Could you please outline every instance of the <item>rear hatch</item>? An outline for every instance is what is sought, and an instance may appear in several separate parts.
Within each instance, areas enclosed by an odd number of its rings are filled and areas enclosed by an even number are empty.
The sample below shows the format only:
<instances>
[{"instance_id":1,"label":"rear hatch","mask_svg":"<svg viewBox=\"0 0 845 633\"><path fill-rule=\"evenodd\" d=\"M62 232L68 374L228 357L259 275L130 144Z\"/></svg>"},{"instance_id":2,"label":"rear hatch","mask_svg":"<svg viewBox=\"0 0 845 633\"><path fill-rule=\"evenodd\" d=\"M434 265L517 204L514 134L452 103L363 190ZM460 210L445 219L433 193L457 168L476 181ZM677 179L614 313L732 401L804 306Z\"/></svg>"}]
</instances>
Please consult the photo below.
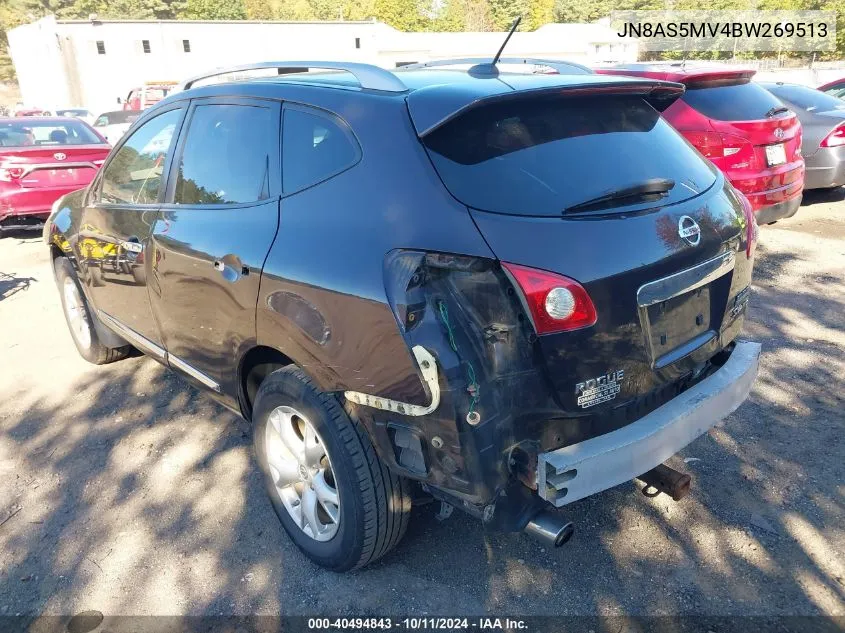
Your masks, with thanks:
<instances>
[{"instance_id":1,"label":"rear hatch","mask_svg":"<svg viewBox=\"0 0 845 633\"><path fill-rule=\"evenodd\" d=\"M449 191L465 205L500 261L563 275L581 284L593 302L597 315L595 324L577 330L539 335L537 348L559 403L567 411L586 414L616 409L633 419L665 397L672 397L682 383L700 375L709 359L734 338L740 328L752 263L745 251L749 213L719 172L695 152L640 94L630 93L620 84L617 88L511 94L507 99L478 100L421 137L433 163Z\"/></svg>"},{"instance_id":2,"label":"rear hatch","mask_svg":"<svg viewBox=\"0 0 845 633\"><path fill-rule=\"evenodd\" d=\"M749 73L738 73L727 77L720 75L703 75L686 80L687 91L678 104L673 105L667 116L685 136L719 167L728 173L737 188L748 194L777 189L794 183L799 189L803 171L803 161L801 157L801 126L796 114L788 109L775 97L761 86L751 82ZM684 115L683 105L688 106L704 117L714 133L714 139L702 138Z\"/></svg>"}]
</instances>

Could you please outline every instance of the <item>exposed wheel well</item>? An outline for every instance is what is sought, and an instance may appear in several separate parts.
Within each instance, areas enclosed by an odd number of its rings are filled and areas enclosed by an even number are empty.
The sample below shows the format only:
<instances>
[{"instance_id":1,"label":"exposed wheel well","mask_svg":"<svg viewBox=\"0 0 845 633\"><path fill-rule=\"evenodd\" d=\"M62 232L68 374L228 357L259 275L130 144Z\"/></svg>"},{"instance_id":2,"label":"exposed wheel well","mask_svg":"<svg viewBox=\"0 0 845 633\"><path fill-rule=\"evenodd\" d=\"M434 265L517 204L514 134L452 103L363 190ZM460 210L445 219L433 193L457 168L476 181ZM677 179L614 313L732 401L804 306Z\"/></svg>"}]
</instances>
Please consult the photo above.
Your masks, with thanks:
<instances>
[{"instance_id":1,"label":"exposed wheel well","mask_svg":"<svg viewBox=\"0 0 845 633\"><path fill-rule=\"evenodd\" d=\"M247 419L251 419L252 409L257 392L264 378L274 371L283 367L294 364L291 359L276 349L264 346L258 346L253 348L245 355L241 364L240 377L241 394L243 414Z\"/></svg>"}]
</instances>

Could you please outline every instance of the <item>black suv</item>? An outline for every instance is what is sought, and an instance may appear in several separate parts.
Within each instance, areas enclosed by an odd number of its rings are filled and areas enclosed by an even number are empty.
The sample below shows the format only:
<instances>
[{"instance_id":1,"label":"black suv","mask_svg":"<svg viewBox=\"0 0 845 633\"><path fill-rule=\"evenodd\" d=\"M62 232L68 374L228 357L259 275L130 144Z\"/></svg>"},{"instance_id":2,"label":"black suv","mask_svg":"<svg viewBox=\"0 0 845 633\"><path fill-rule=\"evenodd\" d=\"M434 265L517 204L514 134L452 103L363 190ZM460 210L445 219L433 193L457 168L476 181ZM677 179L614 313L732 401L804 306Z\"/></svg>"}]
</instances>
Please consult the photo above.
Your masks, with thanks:
<instances>
[{"instance_id":1,"label":"black suv","mask_svg":"<svg viewBox=\"0 0 845 633\"><path fill-rule=\"evenodd\" d=\"M329 62L260 64L202 76L144 113L114 149L90 187L58 200L45 229L67 322L79 353L95 364L121 359L134 346L209 391L221 403L254 423L254 444L270 498L287 533L312 560L334 570L347 570L367 564L396 546L408 525L413 492L469 512L493 530L525 531L558 546L573 533L556 508L637 477L679 499L690 479L660 464L741 404L756 377L760 346L736 340L745 317L757 229L748 202L659 115L685 88L671 82L595 75L574 64L542 62L557 73L506 71L516 60L467 64L460 60L389 71L368 65ZM240 80L193 86L222 73L240 73ZM270 69L271 77L243 76Z\"/></svg>"}]
</instances>

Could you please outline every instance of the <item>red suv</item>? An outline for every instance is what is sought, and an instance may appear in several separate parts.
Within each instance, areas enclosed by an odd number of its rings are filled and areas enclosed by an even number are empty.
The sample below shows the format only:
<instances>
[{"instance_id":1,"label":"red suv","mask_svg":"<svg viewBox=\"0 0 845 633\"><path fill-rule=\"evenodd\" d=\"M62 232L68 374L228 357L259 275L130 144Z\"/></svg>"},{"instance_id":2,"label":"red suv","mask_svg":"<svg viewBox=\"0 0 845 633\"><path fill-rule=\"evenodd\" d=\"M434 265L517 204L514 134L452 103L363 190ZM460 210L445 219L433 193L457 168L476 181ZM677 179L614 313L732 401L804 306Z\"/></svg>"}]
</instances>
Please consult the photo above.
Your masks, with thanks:
<instances>
[{"instance_id":1,"label":"red suv","mask_svg":"<svg viewBox=\"0 0 845 633\"><path fill-rule=\"evenodd\" d=\"M663 116L701 153L723 171L734 186L749 199L759 224L768 223L794 215L801 203L805 169L801 151L801 126L797 116L765 89L750 81L755 71L719 68L690 67L678 64L651 64L639 63L596 69L600 74L630 75L679 82L687 86L684 95L663 112Z\"/></svg>"},{"instance_id":2,"label":"red suv","mask_svg":"<svg viewBox=\"0 0 845 633\"><path fill-rule=\"evenodd\" d=\"M63 195L85 187L92 179L110 151L110 145L83 121L73 118L0 118L0 232L9 228L18 228L39 223L49 215L53 202Z\"/></svg>"}]
</instances>

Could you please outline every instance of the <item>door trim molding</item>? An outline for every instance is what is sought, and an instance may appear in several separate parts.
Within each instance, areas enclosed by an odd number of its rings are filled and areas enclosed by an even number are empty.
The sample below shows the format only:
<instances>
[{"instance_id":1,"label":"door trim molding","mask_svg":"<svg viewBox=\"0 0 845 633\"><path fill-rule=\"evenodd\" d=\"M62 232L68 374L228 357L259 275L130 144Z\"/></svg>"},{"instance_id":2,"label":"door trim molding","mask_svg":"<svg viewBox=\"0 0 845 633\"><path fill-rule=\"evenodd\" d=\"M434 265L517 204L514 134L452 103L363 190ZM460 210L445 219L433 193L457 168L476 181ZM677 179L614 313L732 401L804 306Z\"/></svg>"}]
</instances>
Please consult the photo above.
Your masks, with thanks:
<instances>
[{"instance_id":1,"label":"door trim molding","mask_svg":"<svg viewBox=\"0 0 845 633\"><path fill-rule=\"evenodd\" d=\"M112 329L131 344L139 348L146 353L160 360L165 361L167 356L166 351L161 347L141 334L130 328L114 317L102 310L98 310L98 315L103 323Z\"/></svg>"},{"instance_id":2,"label":"door trim molding","mask_svg":"<svg viewBox=\"0 0 845 633\"><path fill-rule=\"evenodd\" d=\"M168 353L167 356L170 366L179 370L192 377L211 389L217 392L220 392L220 386L217 382L188 363L173 355Z\"/></svg>"},{"instance_id":3,"label":"door trim molding","mask_svg":"<svg viewBox=\"0 0 845 633\"><path fill-rule=\"evenodd\" d=\"M169 365L173 369L180 371L198 381L207 387L219 393L221 389L219 383L183 360L169 353L163 348L102 310L98 310L98 315L104 324L116 332L128 342L137 347L142 351Z\"/></svg>"}]
</instances>

